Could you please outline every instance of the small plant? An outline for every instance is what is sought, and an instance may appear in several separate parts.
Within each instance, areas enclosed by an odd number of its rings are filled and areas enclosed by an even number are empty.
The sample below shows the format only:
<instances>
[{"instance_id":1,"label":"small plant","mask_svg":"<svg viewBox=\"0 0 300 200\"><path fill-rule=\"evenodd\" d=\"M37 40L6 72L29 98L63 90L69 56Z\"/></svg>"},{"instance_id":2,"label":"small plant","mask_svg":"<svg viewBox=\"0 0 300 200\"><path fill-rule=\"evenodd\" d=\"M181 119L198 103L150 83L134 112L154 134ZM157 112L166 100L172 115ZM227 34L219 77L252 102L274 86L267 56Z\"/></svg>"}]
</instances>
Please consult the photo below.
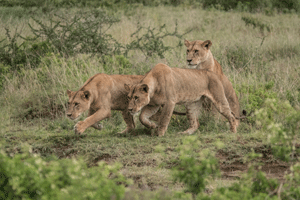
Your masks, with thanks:
<instances>
[{"instance_id":1,"label":"small plant","mask_svg":"<svg viewBox=\"0 0 300 200\"><path fill-rule=\"evenodd\" d=\"M248 113L252 113L256 110L258 110L262 108L264 103L266 99L278 99L277 94L271 89L274 87L274 83L275 82L271 81L264 84L252 85L247 85L243 84L241 85L237 85L237 95L240 96L241 102L241 104L245 106L244 108ZM249 116L248 118L249 122L253 124L255 121L254 117Z\"/></svg>"},{"instance_id":2,"label":"small plant","mask_svg":"<svg viewBox=\"0 0 300 200\"><path fill-rule=\"evenodd\" d=\"M203 192L207 183L207 178L210 176L218 176L219 174L218 161L210 151L204 150L199 152L195 152L195 150L198 150L200 143L194 135L194 137L190 136L184 140L182 146L179 147L179 165L175 168L173 177L175 181L179 181L185 183L187 187L187 191L196 194Z\"/></svg>"},{"instance_id":3,"label":"small plant","mask_svg":"<svg viewBox=\"0 0 300 200\"><path fill-rule=\"evenodd\" d=\"M266 99L263 107L255 112L256 119L256 123L264 130L268 133L268 137L274 153L274 155L285 161L294 160L295 154L300 152L296 147L295 140L299 132L300 122L300 114L294 110L288 102L281 102L276 99ZM285 118L279 123L276 122L275 117L276 115L280 115Z\"/></svg>"}]
</instances>

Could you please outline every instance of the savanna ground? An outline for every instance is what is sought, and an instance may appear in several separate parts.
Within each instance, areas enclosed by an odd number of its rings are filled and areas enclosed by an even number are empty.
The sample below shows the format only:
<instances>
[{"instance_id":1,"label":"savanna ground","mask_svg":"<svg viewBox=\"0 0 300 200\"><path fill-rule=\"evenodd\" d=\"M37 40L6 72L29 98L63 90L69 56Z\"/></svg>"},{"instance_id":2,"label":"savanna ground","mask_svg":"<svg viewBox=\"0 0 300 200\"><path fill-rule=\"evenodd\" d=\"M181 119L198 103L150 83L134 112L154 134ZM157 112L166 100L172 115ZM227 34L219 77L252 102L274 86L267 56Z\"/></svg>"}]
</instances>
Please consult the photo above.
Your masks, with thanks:
<instances>
[{"instance_id":1,"label":"savanna ground","mask_svg":"<svg viewBox=\"0 0 300 200\"><path fill-rule=\"evenodd\" d=\"M148 130L145 130L136 117L137 132L120 137L117 132L126 128L120 112L114 111L111 118L103 121L104 130L87 129L82 136L75 136L73 128L75 123L64 116L67 99L66 89L77 91L89 77L97 73L120 74L143 74L151 69L156 63L164 63L172 67L186 67L185 46L177 46L180 39L171 36L163 38L164 45L173 47L162 56L145 54L138 50L130 51L127 56L111 56L104 62L100 56L84 53L68 56L52 53L45 54L36 66L24 64L19 71L3 73L6 65L2 64L3 79L0 100L1 109L0 120L0 135L2 147L8 155L13 156L21 152L25 143L31 145L33 151L50 160L53 155L59 158L83 158L89 167L94 167L100 160L109 164L122 163L121 173L134 181L124 199L135 199L153 198L158 195L160 199L167 198L172 192L185 190L184 184L172 180L172 169L178 165L179 159L178 148L184 139L191 136L178 135L177 132L185 130L188 126L185 116L173 116L167 132L164 137L151 137ZM253 152L262 154L254 161L262 163L260 168L270 178L275 178L282 182L292 163L282 161L274 155L269 139L272 132L262 128L254 113L265 105L264 101L269 98L283 102L288 101L298 113L300 108L300 39L299 30L300 19L298 14L276 14L268 16L261 13L253 14L241 12L226 12L213 9L205 10L188 6L172 7L149 7L137 6L131 9L108 11L121 20L109 28L107 33L124 45L134 40L131 34L141 25L145 27L159 27L166 23L167 30L173 31L177 25L178 33L184 33L193 30L182 37L191 40L211 40L213 44L211 48L212 53L222 66L225 74L231 81L239 97L241 108L246 110L252 115L241 123L236 134L231 133L227 123L204 112L199 118L201 126L194 135L199 143L195 151L209 150L218 159L221 175L218 179L209 179L206 189L208 193L219 187L228 186L240 179L243 173L247 171L249 163L246 155ZM5 28L9 29L11 36L18 32L25 38L34 36L28 24L37 29L41 27L30 17L30 11L25 12L20 6L13 8L0 8L0 41L8 36ZM72 16L81 9L76 8L68 9L61 8L50 12ZM288 113L277 111L271 119L276 123L282 122ZM257 19L262 26L255 28L251 23L246 25L244 18ZM47 14L37 11L34 17L47 24ZM293 138L296 148L300 145L299 133ZM22 43L22 39L18 38L18 43ZM185 110L181 106L177 110ZM80 120L85 119L85 114Z\"/></svg>"}]
</instances>

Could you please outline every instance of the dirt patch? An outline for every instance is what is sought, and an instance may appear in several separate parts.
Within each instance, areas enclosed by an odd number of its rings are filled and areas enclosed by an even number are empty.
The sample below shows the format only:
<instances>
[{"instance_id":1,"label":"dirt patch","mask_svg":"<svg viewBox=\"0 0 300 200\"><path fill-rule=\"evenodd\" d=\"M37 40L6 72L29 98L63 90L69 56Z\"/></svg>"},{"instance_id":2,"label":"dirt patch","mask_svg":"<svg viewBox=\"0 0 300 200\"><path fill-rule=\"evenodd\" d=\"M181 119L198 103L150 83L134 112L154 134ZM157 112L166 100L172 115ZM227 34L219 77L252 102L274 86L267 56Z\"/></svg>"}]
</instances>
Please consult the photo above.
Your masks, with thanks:
<instances>
[{"instance_id":1,"label":"dirt patch","mask_svg":"<svg viewBox=\"0 0 300 200\"><path fill-rule=\"evenodd\" d=\"M113 163L116 157L117 156L113 156L107 153L104 153L100 155L92 159L92 160L89 165L89 167L96 166L97 166L99 161L103 161L107 163L108 164Z\"/></svg>"},{"instance_id":2,"label":"dirt patch","mask_svg":"<svg viewBox=\"0 0 300 200\"><path fill-rule=\"evenodd\" d=\"M266 173L267 177L271 178L275 178L279 180L280 181L282 181L284 176L286 172L290 172L289 171L290 164L288 163L277 160L275 160L272 154L271 148L269 147L264 146L255 149L256 154L257 153L261 153L262 157L258 159L257 159L253 162L261 163L260 170ZM243 173L246 173L251 163L242 161L243 159L242 157L235 154L233 155L232 156L230 152L225 152L221 150L219 150L216 156L219 160L220 169L224 178L240 178Z\"/></svg>"}]
</instances>

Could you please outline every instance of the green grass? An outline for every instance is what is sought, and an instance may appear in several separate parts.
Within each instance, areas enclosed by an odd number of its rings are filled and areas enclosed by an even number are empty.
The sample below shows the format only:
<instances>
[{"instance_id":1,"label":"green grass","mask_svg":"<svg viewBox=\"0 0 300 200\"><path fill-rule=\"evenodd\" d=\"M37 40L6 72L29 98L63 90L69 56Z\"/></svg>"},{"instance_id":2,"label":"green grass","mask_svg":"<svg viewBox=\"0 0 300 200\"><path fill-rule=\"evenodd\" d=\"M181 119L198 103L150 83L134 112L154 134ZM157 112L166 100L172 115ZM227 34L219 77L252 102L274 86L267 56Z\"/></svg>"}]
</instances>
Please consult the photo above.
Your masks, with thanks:
<instances>
[{"instance_id":1,"label":"green grass","mask_svg":"<svg viewBox=\"0 0 300 200\"><path fill-rule=\"evenodd\" d=\"M154 199L156 194L163 199L168 199L173 192L183 190L185 186L180 183L174 183L172 179L172 169L179 164L177 148L185 137L176 133L187 128L187 118L180 116L174 116L164 137L151 137L148 131L135 119L137 126L136 133L132 133L124 137L116 134L120 130L125 129L125 125L119 112L114 112L111 118L103 121L104 129L100 131L90 128L86 130L83 136L75 136L73 127L76 123L67 119L64 115L67 98L66 90L78 90L89 77L97 73L119 74L122 63L118 62L118 58L112 57L108 65L103 64L100 57L82 54L67 58L54 54L43 57L39 66L27 66L18 72L6 74L0 97L1 114L0 119L0 139L6 152L11 156L21 152L23 145L27 143L31 145L34 152L40 154L47 159L51 159L53 155L59 158L74 158L82 157L90 167L96 166L98 161L104 161L110 164L119 163L123 165L121 172L127 177L133 179L134 183L131 187L132 194L128 192L124 199ZM212 53L222 66L225 74L232 82L238 94L242 109L249 108L258 109L254 103L254 98L261 98L263 103L265 97L272 93L280 101L289 101L296 110L300 110L300 81L299 77L300 45L299 30L300 18L294 14L267 16L260 14L252 14L251 16L271 25L273 30L269 33L264 33L245 25L241 18L250 14L233 12L210 11L185 7L137 7L130 13L120 10L115 13L121 20L116 26L112 26L109 32L119 42L127 44L134 39L129 36L136 30L138 22L144 26L157 27L166 23L168 29L174 30L176 19L181 33L194 27L192 32L185 36L187 40L211 40L213 44L211 48ZM262 169L270 176L281 180L284 173L292 163L284 163L272 155L271 147L268 142L268 132L262 130L254 124L255 119L248 123L242 122L236 134L230 133L228 125L223 121L202 113L199 119L201 126L195 134L202 145L194 151L200 151L207 149L216 154L221 167L222 175L220 179L211 180L208 189L210 191L218 187L231 184L236 181L247 168L245 156L253 150L264 155L259 161L264 163ZM172 67L185 67L185 47L179 47L165 54L164 60L156 56L147 58L139 51L131 52L127 60L133 66L122 73L131 74L143 74L160 62L167 64ZM32 22L28 15L19 17L16 13L21 8L2 8L8 15L0 15L0 40L6 37L4 27L8 27L13 33L16 27L22 27L21 33L24 37L33 36L27 24ZM163 40L167 45L174 46L179 42L170 37ZM276 122L281 122L285 115L280 113L274 117ZM222 149L217 149L215 144L220 141L225 145ZM71 16L78 9L74 8L67 11ZM271 82L275 84L268 90L264 88ZM43 14L39 13L41 20L46 18ZM298 135L294 142L300 142ZM66 12L63 8L56 12ZM266 37L262 45L262 39L265 35ZM16 12L8 12L9 9Z\"/></svg>"}]
</instances>

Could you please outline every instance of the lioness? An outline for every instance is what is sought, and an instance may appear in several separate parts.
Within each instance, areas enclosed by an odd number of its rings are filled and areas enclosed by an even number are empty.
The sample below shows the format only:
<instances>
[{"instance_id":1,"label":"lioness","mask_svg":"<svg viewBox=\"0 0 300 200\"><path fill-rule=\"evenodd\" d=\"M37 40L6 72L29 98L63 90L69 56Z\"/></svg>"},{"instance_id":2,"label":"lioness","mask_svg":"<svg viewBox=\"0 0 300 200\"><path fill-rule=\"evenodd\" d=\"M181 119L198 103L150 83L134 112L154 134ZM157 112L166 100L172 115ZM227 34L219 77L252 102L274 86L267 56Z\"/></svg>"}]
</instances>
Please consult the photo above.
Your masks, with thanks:
<instances>
[{"instance_id":1,"label":"lioness","mask_svg":"<svg viewBox=\"0 0 300 200\"><path fill-rule=\"evenodd\" d=\"M68 90L67 91L69 98L66 115L73 120L77 118L84 112L87 110L89 110L87 118L83 121L79 121L75 126L75 134L82 134L88 127L93 126L91 127L101 130L103 126L97 123L102 120L111 116L111 110L118 110L122 111L122 115L127 125L126 129L120 133L126 133L130 131L135 128L135 126L132 115L129 114L127 110L128 104L127 96L128 92L124 88L124 84L135 84L139 82L143 77L142 75L110 75L99 73L89 78L79 90L75 92Z\"/></svg>"},{"instance_id":2,"label":"lioness","mask_svg":"<svg viewBox=\"0 0 300 200\"><path fill-rule=\"evenodd\" d=\"M129 101L128 110L131 114L135 114L141 110L140 120L143 125L150 128L156 128L156 124L150 121L149 118L162 106L162 110L158 126L156 131L158 136L163 136L168 126L175 104L184 104L187 109L187 115L190 126L183 134L191 134L199 128L198 115L198 110L200 99L203 95L209 98L214 104L219 112L229 120L231 132L236 132L236 121L232 113L227 100L225 96L223 87L221 82L216 74L210 71L206 70L171 68L163 64L158 64L149 72L148 72L139 84L132 85L124 84L125 89L129 92L128 97Z\"/></svg>"},{"instance_id":3,"label":"lioness","mask_svg":"<svg viewBox=\"0 0 300 200\"><path fill-rule=\"evenodd\" d=\"M99 73L89 78L79 90L75 92L68 90L67 91L69 98L66 114L70 119L75 120L85 111L89 110L87 118L83 121L79 121L75 126L75 133L80 134L84 132L88 127L92 126L93 128L101 130L103 125L97 123L100 121L111 116L111 110L118 110L122 112L122 115L127 125L126 129L119 133L121 134L129 132L136 127L132 115L127 111L128 103L127 97L128 93L124 88L124 84L136 84L141 81L144 76L142 75L110 75ZM174 114L182 115L185 113L175 112Z\"/></svg>"},{"instance_id":4,"label":"lioness","mask_svg":"<svg viewBox=\"0 0 300 200\"><path fill-rule=\"evenodd\" d=\"M236 118L240 118L240 108L238 99L236 94L230 81L229 80L223 73L221 65L215 60L210 50L211 45L212 47L212 42L209 40L204 41L204 42L200 40L192 41L185 40L184 43L187 48L187 59L188 67L194 69L205 69L213 72L217 74L222 83L228 103ZM209 99L207 103L207 98L203 98L203 103L207 105L208 103L208 107L211 107ZM237 120L237 125L239 124L239 120Z\"/></svg>"}]
</instances>

